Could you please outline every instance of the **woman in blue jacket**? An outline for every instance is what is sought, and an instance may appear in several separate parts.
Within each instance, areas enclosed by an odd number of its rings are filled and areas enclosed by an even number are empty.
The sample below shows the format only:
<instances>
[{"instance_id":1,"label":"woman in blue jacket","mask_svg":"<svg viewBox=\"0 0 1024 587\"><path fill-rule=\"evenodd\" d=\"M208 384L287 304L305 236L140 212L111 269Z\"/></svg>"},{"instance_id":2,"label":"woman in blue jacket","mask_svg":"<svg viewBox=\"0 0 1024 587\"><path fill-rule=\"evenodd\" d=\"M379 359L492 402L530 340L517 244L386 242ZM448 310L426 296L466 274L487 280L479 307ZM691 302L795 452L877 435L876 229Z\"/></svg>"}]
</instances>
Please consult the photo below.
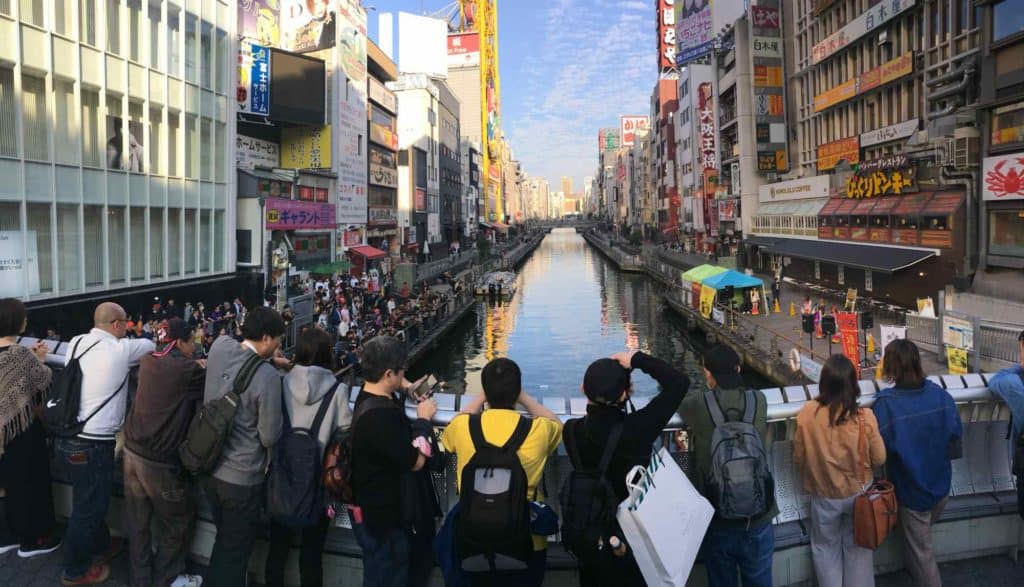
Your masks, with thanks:
<instances>
[{"instance_id":1,"label":"woman in blue jacket","mask_svg":"<svg viewBox=\"0 0 1024 587\"><path fill-rule=\"evenodd\" d=\"M883 378L893 384L879 393L873 407L888 456L887 471L899 503L899 521L905 535L904 552L905 563L916 585L930 587L942 585L932 546L931 527L940 516L948 500L952 474L951 459L960 457L963 429L957 408L951 396L940 386L926 379L917 347L910 340L898 339L886 346L883 361Z\"/></svg>"}]
</instances>

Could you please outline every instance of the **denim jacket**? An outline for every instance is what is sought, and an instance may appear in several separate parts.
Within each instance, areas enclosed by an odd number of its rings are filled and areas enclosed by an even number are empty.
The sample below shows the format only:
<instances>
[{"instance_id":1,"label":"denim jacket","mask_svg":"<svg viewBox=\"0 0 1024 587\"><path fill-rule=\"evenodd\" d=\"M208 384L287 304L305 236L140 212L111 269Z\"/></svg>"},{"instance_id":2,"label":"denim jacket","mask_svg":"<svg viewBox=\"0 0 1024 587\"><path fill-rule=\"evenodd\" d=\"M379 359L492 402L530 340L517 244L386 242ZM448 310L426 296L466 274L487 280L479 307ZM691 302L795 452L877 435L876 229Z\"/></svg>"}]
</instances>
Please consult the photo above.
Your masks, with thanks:
<instances>
[{"instance_id":1,"label":"denim jacket","mask_svg":"<svg viewBox=\"0 0 1024 587\"><path fill-rule=\"evenodd\" d=\"M949 494L952 473L949 444L959 441L964 432L957 408L951 396L934 382L926 380L924 386L918 389L885 388L876 398L873 408L888 455L887 468L889 479L893 482L899 504L912 510L923 512L931 510L937 503Z\"/></svg>"},{"instance_id":2,"label":"denim jacket","mask_svg":"<svg viewBox=\"0 0 1024 587\"><path fill-rule=\"evenodd\" d=\"M1024 428L1024 380L1020 379L1023 369L1021 365L1015 365L1001 370L988 380L988 388L1005 402L1009 408L1013 417L1014 436L1019 435Z\"/></svg>"}]
</instances>

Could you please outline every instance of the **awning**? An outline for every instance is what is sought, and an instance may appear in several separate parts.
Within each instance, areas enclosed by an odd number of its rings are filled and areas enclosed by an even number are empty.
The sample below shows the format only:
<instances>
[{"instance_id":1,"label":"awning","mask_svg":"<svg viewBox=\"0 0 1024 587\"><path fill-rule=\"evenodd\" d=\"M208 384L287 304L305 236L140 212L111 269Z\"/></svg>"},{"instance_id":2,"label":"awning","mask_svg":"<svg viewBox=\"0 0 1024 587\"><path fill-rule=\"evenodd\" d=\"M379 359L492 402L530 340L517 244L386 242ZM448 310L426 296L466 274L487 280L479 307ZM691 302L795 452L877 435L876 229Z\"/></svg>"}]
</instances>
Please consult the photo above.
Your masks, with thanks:
<instances>
[{"instance_id":1,"label":"awning","mask_svg":"<svg viewBox=\"0 0 1024 587\"><path fill-rule=\"evenodd\" d=\"M857 216L869 215L872 209L877 203L876 199L865 198L858 201L850 214Z\"/></svg>"},{"instance_id":2,"label":"awning","mask_svg":"<svg viewBox=\"0 0 1024 587\"><path fill-rule=\"evenodd\" d=\"M795 216L816 216L820 214L822 210L830 201L826 198L816 198L812 199L770 202L757 205L756 215Z\"/></svg>"},{"instance_id":3,"label":"awning","mask_svg":"<svg viewBox=\"0 0 1024 587\"><path fill-rule=\"evenodd\" d=\"M890 274L923 261L935 255L935 251L906 248L853 244L839 242L798 239L779 239L775 243L763 246L773 253L779 255L819 261L872 270ZM747 239L748 243L754 239Z\"/></svg>"},{"instance_id":4,"label":"awning","mask_svg":"<svg viewBox=\"0 0 1024 587\"><path fill-rule=\"evenodd\" d=\"M893 196L894 197L883 197L878 199L871 211L869 215L874 216L889 216L902 198Z\"/></svg>"},{"instance_id":5,"label":"awning","mask_svg":"<svg viewBox=\"0 0 1024 587\"><path fill-rule=\"evenodd\" d=\"M947 216L955 213L965 198L964 192L941 192L935 194L929 202L925 206L921 214L925 216Z\"/></svg>"},{"instance_id":6,"label":"awning","mask_svg":"<svg viewBox=\"0 0 1024 587\"><path fill-rule=\"evenodd\" d=\"M900 216L916 216L920 214L932 193L921 193L911 194L903 197L893 210L892 214Z\"/></svg>"},{"instance_id":7,"label":"awning","mask_svg":"<svg viewBox=\"0 0 1024 587\"><path fill-rule=\"evenodd\" d=\"M759 279L734 270L728 270L703 280L702 285L706 285L715 289L720 290L730 286L739 289L763 286L763 281Z\"/></svg>"},{"instance_id":8,"label":"awning","mask_svg":"<svg viewBox=\"0 0 1024 587\"><path fill-rule=\"evenodd\" d=\"M850 215L856 207L860 201L856 199L843 199L839 206L834 210L833 215L842 216Z\"/></svg>"},{"instance_id":9,"label":"awning","mask_svg":"<svg viewBox=\"0 0 1024 587\"><path fill-rule=\"evenodd\" d=\"M693 268L683 273L682 277L687 280L693 282L700 282L709 277L728 271L724 268L708 264L704 264Z\"/></svg>"},{"instance_id":10,"label":"awning","mask_svg":"<svg viewBox=\"0 0 1024 587\"><path fill-rule=\"evenodd\" d=\"M348 248L348 251L358 254L369 260L380 258L386 256L386 252L369 245L361 245Z\"/></svg>"},{"instance_id":11,"label":"awning","mask_svg":"<svg viewBox=\"0 0 1024 587\"><path fill-rule=\"evenodd\" d=\"M238 168L237 171L242 174L248 175L260 179L266 179L289 183L294 183L297 179L291 174L282 173L268 170L259 169L255 169Z\"/></svg>"},{"instance_id":12,"label":"awning","mask_svg":"<svg viewBox=\"0 0 1024 587\"><path fill-rule=\"evenodd\" d=\"M820 210L819 215L824 216L829 216L833 214L838 207L845 201L841 198L829 198L825 206Z\"/></svg>"}]
</instances>

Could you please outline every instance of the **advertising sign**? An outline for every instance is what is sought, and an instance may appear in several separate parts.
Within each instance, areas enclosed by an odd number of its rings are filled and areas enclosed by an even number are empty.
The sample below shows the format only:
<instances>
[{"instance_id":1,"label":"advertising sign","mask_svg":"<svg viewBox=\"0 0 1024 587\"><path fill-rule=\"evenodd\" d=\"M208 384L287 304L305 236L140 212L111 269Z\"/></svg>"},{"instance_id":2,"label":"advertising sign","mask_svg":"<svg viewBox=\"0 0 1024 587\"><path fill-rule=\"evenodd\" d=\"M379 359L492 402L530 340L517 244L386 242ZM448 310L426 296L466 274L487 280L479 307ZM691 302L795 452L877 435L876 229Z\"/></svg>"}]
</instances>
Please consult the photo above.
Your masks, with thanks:
<instances>
[{"instance_id":1,"label":"advertising sign","mask_svg":"<svg viewBox=\"0 0 1024 587\"><path fill-rule=\"evenodd\" d=\"M40 290L36 231L26 231L27 239L23 239L22 232L18 231L0 231L0 278L0 297L24 298L26 293L30 295L39 294Z\"/></svg>"},{"instance_id":2,"label":"advertising sign","mask_svg":"<svg viewBox=\"0 0 1024 587\"><path fill-rule=\"evenodd\" d=\"M397 114L397 98L395 94L375 78L369 76L369 99L373 101L392 114Z\"/></svg>"},{"instance_id":3,"label":"advertising sign","mask_svg":"<svg viewBox=\"0 0 1024 587\"><path fill-rule=\"evenodd\" d=\"M751 46L754 57L772 57L781 59L783 57L782 44L782 39L779 37L762 37L756 36L751 39Z\"/></svg>"},{"instance_id":4,"label":"advertising sign","mask_svg":"<svg viewBox=\"0 0 1024 587\"><path fill-rule=\"evenodd\" d=\"M390 149L397 151L398 147L398 137L396 133L386 126L371 122L370 121L369 126L370 131L369 135L372 142Z\"/></svg>"},{"instance_id":5,"label":"advertising sign","mask_svg":"<svg viewBox=\"0 0 1024 587\"><path fill-rule=\"evenodd\" d=\"M754 72L753 79L755 87L776 88L783 88L783 71L781 66L758 65L754 65ZM775 43L775 48L778 50L781 45L781 39L774 39Z\"/></svg>"},{"instance_id":6,"label":"advertising sign","mask_svg":"<svg viewBox=\"0 0 1024 587\"><path fill-rule=\"evenodd\" d=\"M714 110L712 90L712 83L704 82L699 85L698 106L700 147L701 159L701 168L705 170L718 170L716 139L716 127L714 117Z\"/></svg>"},{"instance_id":7,"label":"advertising sign","mask_svg":"<svg viewBox=\"0 0 1024 587\"><path fill-rule=\"evenodd\" d=\"M943 316L942 323L943 339L943 343L948 346L956 347L970 351L974 350L973 338L974 334L972 321L963 317L953 316L947 311Z\"/></svg>"},{"instance_id":8,"label":"advertising sign","mask_svg":"<svg viewBox=\"0 0 1024 587\"><path fill-rule=\"evenodd\" d=\"M677 42L676 33L675 0L658 0L657 7L657 22L659 54L659 71L663 72L675 69L676 65Z\"/></svg>"},{"instance_id":9,"label":"advertising sign","mask_svg":"<svg viewBox=\"0 0 1024 587\"><path fill-rule=\"evenodd\" d=\"M448 69L454 69L470 67L478 67L480 64L480 44L479 33L473 32L471 33L449 34L447 41Z\"/></svg>"},{"instance_id":10,"label":"advertising sign","mask_svg":"<svg viewBox=\"0 0 1024 587\"><path fill-rule=\"evenodd\" d=\"M831 169L835 167L840 160L845 160L852 165L859 162L859 149L858 136L853 136L817 146L817 167L819 171Z\"/></svg>"},{"instance_id":11,"label":"advertising sign","mask_svg":"<svg viewBox=\"0 0 1024 587\"><path fill-rule=\"evenodd\" d=\"M397 210L392 207L383 207L371 206L369 209L368 224L372 226L397 225Z\"/></svg>"},{"instance_id":12,"label":"advertising sign","mask_svg":"<svg viewBox=\"0 0 1024 587\"><path fill-rule=\"evenodd\" d=\"M855 365L860 365L860 349L858 335L857 313L853 312L838 312L836 316L837 327L840 334L842 353Z\"/></svg>"},{"instance_id":13,"label":"advertising sign","mask_svg":"<svg viewBox=\"0 0 1024 587\"><path fill-rule=\"evenodd\" d=\"M706 55L712 51L713 36L711 32L712 27L711 8L711 2L684 2L676 0L675 5L675 18L677 22L676 47L676 65L681 66Z\"/></svg>"},{"instance_id":14,"label":"advertising sign","mask_svg":"<svg viewBox=\"0 0 1024 587\"><path fill-rule=\"evenodd\" d=\"M777 8L764 6L750 6L749 11L752 24L754 28L769 29L779 29L781 24L780 12Z\"/></svg>"},{"instance_id":15,"label":"advertising sign","mask_svg":"<svg viewBox=\"0 0 1024 587\"><path fill-rule=\"evenodd\" d=\"M649 129L649 116L620 116L620 126L621 146L626 147L634 145L636 132Z\"/></svg>"},{"instance_id":16,"label":"advertising sign","mask_svg":"<svg viewBox=\"0 0 1024 587\"><path fill-rule=\"evenodd\" d=\"M781 95L755 94L756 101L755 103L756 115L759 117L779 117L784 116L784 97Z\"/></svg>"},{"instance_id":17,"label":"advertising sign","mask_svg":"<svg viewBox=\"0 0 1024 587\"><path fill-rule=\"evenodd\" d=\"M236 98L238 105L238 111L242 113L269 116L269 108L270 78L269 65L270 54L268 48L243 39L240 44L238 63L239 82L236 91Z\"/></svg>"},{"instance_id":18,"label":"advertising sign","mask_svg":"<svg viewBox=\"0 0 1024 587\"><path fill-rule=\"evenodd\" d=\"M599 130L599 151L604 152L612 151L618 149L620 145L620 129L616 128L605 128Z\"/></svg>"},{"instance_id":19,"label":"advertising sign","mask_svg":"<svg viewBox=\"0 0 1024 587\"><path fill-rule=\"evenodd\" d=\"M236 138L236 160L238 168L251 169L257 166L271 168L280 167L280 150L277 143L238 134Z\"/></svg>"},{"instance_id":20,"label":"advertising sign","mask_svg":"<svg viewBox=\"0 0 1024 587\"><path fill-rule=\"evenodd\" d=\"M275 47L280 45L279 17L280 7L280 0L239 0L237 7L237 20L239 37L250 39L261 45Z\"/></svg>"},{"instance_id":21,"label":"advertising sign","mask_svg":"<svg viewBox=\"0 0 1024 587\"><path fill-rule=\"evenodd\" d=\"M983 158L983 199L987 201L1000 201L1024 199L1024 152Z\"/></svg>"},{"instance_id":22,"label":"advertising sign","mask_svg":"<svg viewBox=\"0 0 1024 587\"><path fill-rule=\"evenodd\" d=\"M334 9L335 5L333 0L308 1L304 0L281 0L280 26L282 38L281 47L292 52L301 53L334 47L336 42L336 27L337 17Z\"/></svg>"},{"instance_id":23,"label":"advertising sign","mask_svg":"<svg viewBox=\"0 0 1024 587\"><path fill-rule=\"evenodd\" d=\"M705 318L710 318L714 304L714 300L716 292L714 288L705 285L701 285L701 289L699 301L700 306L699 309L701 315Z\"/></svg>"},{"instance_id":24,"label":"advertising sign","mask_svg":"<svg viewBox=\"0 0 1024 587\"><path fill-rule=\"evenodd\" d=\"M867 171L860 171L856 174L847 178L845 191L848 198L869 198L886 195L901 195L905 193L917 191L916 178L916 169L912 167L898 169Z\"/></svg>"},{"instance_id":25,"label":"advertising sign","mask_svg":"<svg viewBox=\"0 0 1024 587\"><path fill-rule=\"evenodd\" d=\"M366 129L367 121L367 37L366 12L358 0L337 0L339 69L336 85L339 90L333 94L337 97L339 127L335 133L338 143L335 152L338 171L338 191L337 222L345 224L364 224L367 220L367 192L368 174Z\"/></svg>"},{"instance_id":26,"label":"advertising sign","mask_svg":"<svg viewBox=\"0 0 1024 587\"><path fill-rule=\"evenodd\" d=\"M964 375L968 373L968 350L961 348L947 347L947 365L949 373L953 375Z\"/></svg>"},{"instance_id":27,"label":"advertising sign","mask_svg":"<svg viewBox=\"0 0 1024 587\"><path fill-rule=\"evenodd\" d=\"M758 171L785 171L788 167L787 154L785 150L776 150L774 151L758 151L757 155L758 167Z\"/></svg>"},{"instance_id":28,"label":"advertising sign","mask_svg":"<svg viewBox=\"0 0 1024 587\"><path fill-rule=\"evenodd\" d=\"M877 67L867 71L814 97L814 111L818 112L860 94L871 90L913 73L913 52L908 52Z\"/></svg>"},{"instance_id":29,"label":"advertising sign","mask_svg":"<svg viewBox=\"0 0 1024 587\"><path fill-rule=\"evenodd\" d=\"M323 169L331 167L331 125L320 127L295 127L281 129L281 167L292 169Z\"/></svg>"},{"instance_id":30,"label":"advertising sign","mask_svg":"<svg viewBox=\"0 0 1024 587\"><path fill-rule=\"evenodd\" d=\"M903 138L908 137L918 130L919 122L917 119L913 119L867 132L860 135L860 143L862 147L867 147Z\"/></svg>"},{"instance_id":31,"label":"advertising sign","mask_svg":"<svg viewBox=\"0 0 1024 587\"><path fill-rule=\"evenodd\" d=\"M874 30L911 7L915 4L916 0L884 0L871 7L837 31L812 48L812 63L817 64L866 34Z\"/></svg>"},{"instance_id":32,"label":"advertising sign","mask_svg":"<svg viewBox=\"0 0 1024 587\"><path fill-rule=\"evenodd\" d=\"M361 242L361 237L360 230L352 230L344 232L343 243L345 247L349 247L358 246Z\"/></svg>"},{"instance_id":33,"label":"advertising sign","mask_svg":"<svg viewBox=\"0 0 1024 587\"><path fill-rule=\"evenodd\" d=\"M425 212L427 209L427 205L426 190L422 188L415 188L415 195L414 208L416 212Z\"/></svg>"},{"instance_id":34,"label":"advertising sign","mask_svg":"<svg viewBox=\"0 0 1024 587\"><path fill-rule=\"evenodd\" d=\"M307 229L334 228L336 224L335 219L335 206L331 204L326 204L276 198L268 198L266 202L265 217L265 227L269 230L284 230Z\"/></svg>"},{"instance_id":35,"label":"advertising sign","mask_svg":"<svg viewBox=\"0 0 1024 587\"><path fill-rule=\"evenodd\" d=\"M819 112L834 105L851 98L857 95L857 78L852 78L815 96L813 107L815 112Z\"/></svg>"},{"instance_id":36,"label":"advertising sign","mask_svg":"<svg viewBox=\"0 0 1024 587\"><path fill-rule=\"evenodd\" d=\"M370 167L369 184L374 185L397 189L398 185L398 176L396 167L394 154L371 147L370 154Z\"/></svg>"},{"instance_id":37,"label":"advertising sign","mask_svg":"<svg viewBox=\"0 0 1024 587\"><path fill-rule=\"evenodd\" d=\"M737 211L737 200L734 199L718 200L718 210L719 220L724 221L731 221L737 218L736 209Z\"/></svg>"},{"instance_id":38,"label":"advertising sign","mask_svg":"<svg viewBox=\"0 0 1024 587\"><path fill-rule=\"evenodd\" d=\"M822 175L764 185L759 188L758 201L764 204L768 202L816 198L825 198L829 197L830 180L829 176Z\"/></svg>"}]
</instances>

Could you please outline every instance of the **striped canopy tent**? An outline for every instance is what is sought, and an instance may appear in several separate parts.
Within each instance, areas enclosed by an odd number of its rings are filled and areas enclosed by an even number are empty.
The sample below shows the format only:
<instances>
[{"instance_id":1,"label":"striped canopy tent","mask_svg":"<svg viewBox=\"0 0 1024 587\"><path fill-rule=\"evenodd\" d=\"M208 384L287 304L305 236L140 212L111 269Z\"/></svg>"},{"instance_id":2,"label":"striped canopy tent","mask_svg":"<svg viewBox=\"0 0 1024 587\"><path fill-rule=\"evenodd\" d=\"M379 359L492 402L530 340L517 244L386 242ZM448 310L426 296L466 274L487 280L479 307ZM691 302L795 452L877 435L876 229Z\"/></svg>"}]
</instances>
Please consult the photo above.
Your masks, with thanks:
<instances>
[{"instance_id":1,"label":"striped canopy tent","mask_svg":"<svg viewBox=\"0 0 1024 587\"><path fill-rule=\"evenodd\" d=\"M693 268L683 273L682 278L686 281L691 282L702 283L707 279L713 276L729 271L722 267L707 264L703 264Z\"/></svg>"}]
</instances>

